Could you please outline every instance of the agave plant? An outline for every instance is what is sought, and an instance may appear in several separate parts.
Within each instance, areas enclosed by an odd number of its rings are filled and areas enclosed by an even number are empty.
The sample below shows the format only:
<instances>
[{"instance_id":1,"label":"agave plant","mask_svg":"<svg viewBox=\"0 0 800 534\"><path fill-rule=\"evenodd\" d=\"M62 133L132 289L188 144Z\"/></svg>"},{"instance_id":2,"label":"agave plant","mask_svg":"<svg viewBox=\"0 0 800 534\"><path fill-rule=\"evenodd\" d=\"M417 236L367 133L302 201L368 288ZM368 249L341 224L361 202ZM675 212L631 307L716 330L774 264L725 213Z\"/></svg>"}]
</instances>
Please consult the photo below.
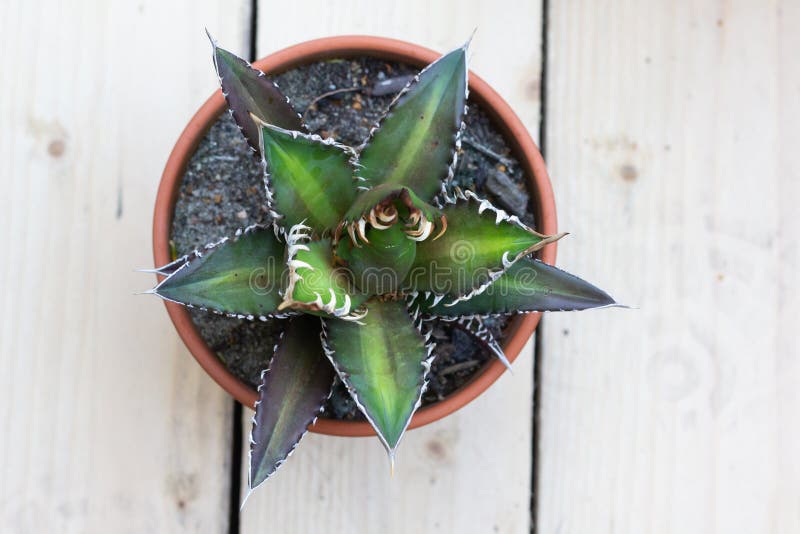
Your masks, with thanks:
<instances>
[{"instance_id":1,"label":"agave plant","mask_svg":"<svg viewBox=\"0 0 800 534\"><path fill-rule=\"evenodd\" d=\"M429 326L437 317L459 322L509 365L499 345L482 321L490 315L560 310L579 310L616 304L609 295L581 279L532 258L533 253L562 236L544 236L477 195L451 186L467 104L467 45L448 53L424 69L401 91L357 150L307 132L300 118L275 83L245 61L216 45L212 38L214 63L229 109L250 146L262 159L271 226L251 226L155 270L163 279L151 292L169 301L249 320L285 319L285 328L260 383L250 442L249 486L251 490L269 477L289 455L322 410L337 375L394 460L395 451L422 397L434 352Z\"/></svg>"}]
</instances>

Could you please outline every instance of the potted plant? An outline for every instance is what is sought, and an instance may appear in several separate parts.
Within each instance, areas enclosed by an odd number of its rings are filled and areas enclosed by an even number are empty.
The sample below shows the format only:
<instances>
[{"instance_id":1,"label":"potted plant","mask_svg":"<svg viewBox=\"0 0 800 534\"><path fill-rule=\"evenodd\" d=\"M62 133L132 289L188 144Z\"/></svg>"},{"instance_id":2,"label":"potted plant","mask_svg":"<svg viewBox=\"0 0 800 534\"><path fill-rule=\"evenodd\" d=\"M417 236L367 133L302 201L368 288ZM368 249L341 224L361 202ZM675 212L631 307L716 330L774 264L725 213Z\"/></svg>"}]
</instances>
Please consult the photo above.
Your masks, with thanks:
<instances>
[{"instance_id":1,"label":"potted plant","mask_svg":"<svg viewBox=\"0 0 800 534\"><path fill-rule=\"evenodd\" d=\"M186 128L168 161L158 194L154 222L154 247L159 283L151 292L163 298L176 328L200 364L234 397L255 408L250 451L249 484L251 491L281 465L308 429L343 435L362 435L375 431L392 459L405 430L442 417L478 396L510 364L533 331L541 311L574 310L617 305L604 291L554 267L555 242L565 234L556 234L552 193L541 156L522 125L499 96L478 78L467 73L466 45L438 58L435 53L398 41L367 37L347 37L311 41L275 54L251 65L213 43L214 61L223 91L211 97ZM197 146L227 106L247 143L261 161L268 223L245 226L229 236L174 259L170 244L170 231L184 173ZM410 78L357 149L311 132L270 76L322 60L366 56L426 67ZM472 99L498 126L527 177L538 231L476 193L455 184L469 90ZM187 306L247 320L276 322L281 333L254 390L230 373L200 335L187 312ZM437 404L418 410L434 354L433 328L438 320L456 323L490 349L498 357L465 386ZM366 421L317 420L336 381L341 383ZM486 317L521 313L506 329L503 348L484 321Z\"/></svg>"}]
</instances>

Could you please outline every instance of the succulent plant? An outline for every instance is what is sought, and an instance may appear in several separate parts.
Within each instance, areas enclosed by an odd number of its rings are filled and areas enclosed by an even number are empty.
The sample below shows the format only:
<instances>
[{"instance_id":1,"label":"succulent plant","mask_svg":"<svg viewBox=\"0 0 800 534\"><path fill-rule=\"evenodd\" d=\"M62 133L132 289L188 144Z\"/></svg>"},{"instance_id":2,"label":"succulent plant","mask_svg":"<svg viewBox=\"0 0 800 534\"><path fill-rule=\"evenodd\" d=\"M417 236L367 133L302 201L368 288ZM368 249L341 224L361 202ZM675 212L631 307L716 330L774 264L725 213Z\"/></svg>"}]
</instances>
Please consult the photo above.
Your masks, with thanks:
<instances>
[{"instance_id":1,"label":"succulent plant","mask_svg":"<svg viewBox=\"0 0 800 534\"><path fill-rule=\"evenodd\" d=\"M509 365L500 346L483 323L483 317L501 314L583 309L616 305L608 294L581 279L532 258L533 253L564 235L544 236L472 192L451 187L464 121L468 87L466 45L450 52L425 68L396 96L385 114L357 150L306 132L302 120L275 83L245 61L217 46L212 39L214 62L229 109L250 146L262 159L271 226L251 226L155 270L163 279L151 292L166 300L248 320L284 319L285 327L267 369L262 372L250 442L249 486L251 490L269 477L290 454L322 410L338 376L388 452L393 465L395 451L421 399L433 356L429 325L437 318L459 322Z\"/></svg>"}]
</instances>

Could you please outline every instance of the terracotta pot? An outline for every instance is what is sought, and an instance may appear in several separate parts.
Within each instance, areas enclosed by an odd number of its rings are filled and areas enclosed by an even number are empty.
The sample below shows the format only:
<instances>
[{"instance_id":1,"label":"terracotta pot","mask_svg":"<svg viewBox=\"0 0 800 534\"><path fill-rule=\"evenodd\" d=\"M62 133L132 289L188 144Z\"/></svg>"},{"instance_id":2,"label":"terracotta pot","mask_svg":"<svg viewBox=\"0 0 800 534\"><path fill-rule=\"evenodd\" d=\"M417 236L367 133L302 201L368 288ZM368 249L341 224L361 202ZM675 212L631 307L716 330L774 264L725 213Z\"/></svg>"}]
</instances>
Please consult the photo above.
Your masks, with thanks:
<instances>
[{"instance_id":1,"label":"terracotta pot","mask_svg":"<svg viewBox=\"0 0 800 534\"><path fill-rule=\"evenodd\" d=\"M526 129L507 103L482 79L470 72L469 78L470 100L479 105L487 112L512 149L529 179L528 187L534 203L538 231L548 234L556 233L556 213L552 189L542 156ZM439 57L439 53L403 41L369 36L341 36L310 41L284 49L254 63L256 67L269 74L277 74L308 63L333 58L368 56L401 62L421 68ZM155 264L159 266L170 262L169 241L174 209L185 170L201 139L227 107L221 92L217 90L200 108L183 131L171 153L162 176L155 205L153 235ZM168 313L181 338L198 362L216 382L243 404L253 407L257 393L229 372L200 336L186 309L179 305L164 301ZM441 402L419 409L413 417L409 428L415 428L443 418L473 400L490 386L506 370L498 360L492 360L468 383ZM510 362L515 359L537 326L541 314L529 314L514 318L506 330L505 352ZM315 432L343 436L372 436L375 432L367 422L338 421L320 418L310 429ZM554 265L557 244L551 244L541 251L540 259Z\"/></svg>"}]
</instances>

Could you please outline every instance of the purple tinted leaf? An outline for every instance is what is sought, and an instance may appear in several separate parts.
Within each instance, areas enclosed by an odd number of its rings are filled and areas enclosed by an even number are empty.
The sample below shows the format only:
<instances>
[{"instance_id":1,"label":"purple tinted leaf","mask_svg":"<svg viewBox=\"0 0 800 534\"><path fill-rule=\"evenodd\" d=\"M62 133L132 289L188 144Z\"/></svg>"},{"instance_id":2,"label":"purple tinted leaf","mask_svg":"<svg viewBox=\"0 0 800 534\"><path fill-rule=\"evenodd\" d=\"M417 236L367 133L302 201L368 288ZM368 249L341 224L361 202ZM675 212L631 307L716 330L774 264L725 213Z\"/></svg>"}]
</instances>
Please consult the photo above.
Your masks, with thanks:
<instances>
[{"instance_id":1,"label":"purple tinted leaf","mask_svg":"<svg viewBox=\"0 0 800 534\"><path fill-rule=\"evenodd\" d=\"M251 434L249 476L249 487L251 491L273 474L292 452L309 427L321 412L330 393L334 377L334 371L323 352L320 337L321 326L318 318L307 316L292 318L277 346L268 370L263 372Z\"/></svg>"},{"instance_id":2,"label":"purple tinted leaf","mask_svg":"<svg viewBox=\"0 0 800 534\"><path fill-rule=\"evenodd\" d=\"M219 78L223 93L233 116L250 146L256 151L259 149L260 135L260 128L252 118L251 113L268 123L290 130L302 130L303 126L301 118L275 83L261 71L252 67L249 63L232 53L217 46L213 38L209 35L212 43L214 64Z\"/></svg>"},{"instance_id":3,"label":"purple tinted leaf","mask_svg":"<svg viewBox=\"0 0 800 534\"><path fill-rule=\"evenodd\" d=\"M486 325L480 316L464 316L457 320L456 325L460 328L473 336L487 349L494 354L509 371L512 370L511 365L504 352L500 344Z\"/></svg>"},{"instance_id":4,"label":"purple tinted leaf","mask_svg":"<svg viewBox=\"0 0 800 534\"><path fill-rule=\"evenodd\" d=\"M519 312L548 311L574 311L605 307L623 307L604 291L573 275L537 260L523 258L512 266L496 280L482 291L473 295L468 299L451 299L419 294L412 307L420 312L442 317L457 318L461 316L503 314Z\"/></svg>"}]
</instances>

